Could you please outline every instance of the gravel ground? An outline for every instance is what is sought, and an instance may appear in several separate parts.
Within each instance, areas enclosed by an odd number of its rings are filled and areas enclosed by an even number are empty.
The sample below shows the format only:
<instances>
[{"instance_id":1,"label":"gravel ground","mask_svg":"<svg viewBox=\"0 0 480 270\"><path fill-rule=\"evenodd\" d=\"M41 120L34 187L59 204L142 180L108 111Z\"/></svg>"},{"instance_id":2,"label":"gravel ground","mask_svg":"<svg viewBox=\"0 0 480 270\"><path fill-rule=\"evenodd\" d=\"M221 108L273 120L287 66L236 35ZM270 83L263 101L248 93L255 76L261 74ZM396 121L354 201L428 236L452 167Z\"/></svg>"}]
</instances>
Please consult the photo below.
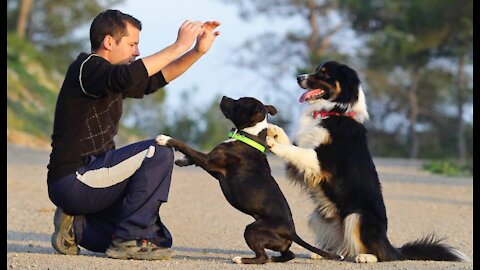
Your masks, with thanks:
<instances>
[{"instance_id":1,"label":"gravel ground","mask_svg":"<svg viewBox=\"0 0 480 270\"><path fill-rule=\"evenodd\" d=\"M7 144L7 269L160 269L211 269L215 270L236 269L287 269L291 270L310 269L473 269L473 263L462 263L419 261L390 262L364 265L350 262L308 260L309 252L296 244L292 244L292 250L298 257L288 263L259 265L237 265L231 262L232 257L240 255L253 256L243 238L244 227L254 220L235 209L225 200L216 180L198 167L181 168L175 166L168 203L162 205L161 217L174 236L174 257L168 261L142 261L109 259L104 254L90 252L82 248L80 256L67 256L56 253L50 244L50 237L53 230L53 216L55 207L48 199L46 181L46 166L48 162L48 151L35 150ZM382 184L389 222L389 238L393 245L398 246L432 232L440 236L445 236L448 243L473 258L473 178L460 178L436 176L421 171L419 162L397 159L375 159ZM307 226L307 220L313 206L307 197L297 186L293 186L285 177L282 162L270 155L269 160L275 177L290 204L299 236L312 244L313 236Z\"/></svg>"}]
</instances>

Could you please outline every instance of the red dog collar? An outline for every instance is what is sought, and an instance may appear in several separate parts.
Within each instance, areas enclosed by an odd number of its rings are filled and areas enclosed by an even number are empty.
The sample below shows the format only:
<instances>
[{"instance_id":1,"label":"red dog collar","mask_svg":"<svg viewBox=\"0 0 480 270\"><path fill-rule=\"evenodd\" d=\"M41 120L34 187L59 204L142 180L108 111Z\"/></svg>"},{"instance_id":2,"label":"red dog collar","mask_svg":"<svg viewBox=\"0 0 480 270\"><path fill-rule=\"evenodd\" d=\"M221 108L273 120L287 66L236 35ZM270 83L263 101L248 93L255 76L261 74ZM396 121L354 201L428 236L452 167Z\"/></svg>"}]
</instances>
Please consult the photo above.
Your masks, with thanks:
<instances>
[{"instance_id":1,"label":"red dog collar","mask_svg":"<svg viewBox=\"0 0 480 270\"><path fill-rule=\"evenodd\" d=\"M315 119L319 117L323 118L322 119L326 118L330 116L343 116L354 117L356 113L353 111L349 112L345 114L339 113L338 112L321 110L322 111L315 111L312 113L312 117Z\"/></svg>"}]
</instances>

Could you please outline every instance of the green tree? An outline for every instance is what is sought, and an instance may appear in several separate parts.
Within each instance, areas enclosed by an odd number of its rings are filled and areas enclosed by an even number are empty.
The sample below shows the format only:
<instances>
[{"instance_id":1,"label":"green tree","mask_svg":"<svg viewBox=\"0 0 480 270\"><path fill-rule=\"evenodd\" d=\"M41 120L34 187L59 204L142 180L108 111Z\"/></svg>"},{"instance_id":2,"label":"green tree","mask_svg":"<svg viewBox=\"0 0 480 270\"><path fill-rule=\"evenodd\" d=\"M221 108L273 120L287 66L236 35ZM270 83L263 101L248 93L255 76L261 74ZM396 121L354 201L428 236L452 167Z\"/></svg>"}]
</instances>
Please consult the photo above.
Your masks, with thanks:
<instances>
[{"instance_id":1,"label":"green tree","mask_svg":"<svg viewBox=\"0 0 480 270\"><path fill-rule=\"evenodd\" d=\"M94 16L95 16L101 11L112 6L123 2L123 0L87 0L83 1L69 0L45 0L39 1L25 0L19 1L11 0L7 0L7 31L16 31L43 52L48 54L54 64L64 70L67 66L80 50L85 50L85 46L88 42L88 27L85 31L85 35L77 33L76 31L88 26Z\"/></svg>"},{"instance_id":2,"label":"green tree","mask_svg":"<svg viewBox=\"0 0 480 270\"><path fill-rule=\"evenodd\" d=\"M449 12L445 19L447 19L446 24L450 25L446 40L442 44L437 52L437 56L447 58L456 65L454 78L452 85L453 92L457 95L453 95L457 110L456 121L457 156L461 164L465 163L468 155L467 136L468 129L463 118L465 104L472 104L473 86L473 82L468 77L465 71L466 65L473 65L473 1L464 1L454 4L448 1L446 8Z\"/></svg>"},{"instance_id":3,"label":"green tree","mask_svg":"<svg viewBox=\"0 0 480 270\"><path fill-rule=\"evenodd\" d=\"M233 126L232 122L225 117L219 107L221 96L213 99L209 106L206 106L204 111L201 111L199 115L201 120L199 127L199 132L194 141L193 142L201 149L209 151L217 145L223 141L227 139L227 134Z\"/></svg>"},{"instance_id":4,"label":"green tree","mask_svg":"<svg viewBox=\"0 0 480 270\"><path fill-rule=\"evenodd\" d=\"M390 101L397 104L393 106L397 108L396 112L405 113L408 121L409 155L412 159L418 157L420 146L419 133L433 123L438 122L438 118L434 121L431 116L439 114L445 116L445 112L438 110L439 105L445 105L445 96L436 92L446 91L460 93L460 88L465 92L465 87L452 87L452 83L447 82L443 85L437 85L433 88L423 87L422 83L434 78L442 66L433 64L436 60L446 57L450 54L450 65L455 62L459 63L458 74L465 74L459 71L465 67L465 62L461 62L462 56L471 55L472 41L471 36L473 31L471 25L473 8L472 1L466 0L460 1L438 0L408 1L396 1L392 0L378 1L371 0L364 1L342 0L340 7L342 11L347 13L355 30L368 36L367 51L362 55L366 61L367 80L371 85L370 89L378 98L390 96ZM457 100L459 129L457 138L459 150L465 146L463 120L463 107L467 100L464 95L459 95ZM456 85L462 85L460 78L464 78L457 74Z\"/></svg>"},{"instance_id":5,"label":"green tree","mask_svg":"<svg viewBox=\"0 0 480 270\"><path fill-rule=\"evenodd\" d=\"M326 60L333 59L344 62L349 57L334 39L348 29L349 22L340 18L336 12L338 0L326 0L322 1L312 0L299 1L295 0L264 0L260 1L224 0L224 2L237 5L239 9L239 14L245 21L256 20L263 20L280 25L287 21L292 25L284 32L279 32L273 27L265 32L251 38L241 45L239 49L235 51L236 58L235 65L254 71L259 77L259 83L264 83L267 90L268 99L279 108L279 114L271 120L289 124L293 121L292 115L298 115L300 108L296 103L299 92L293 90L288 85L295 81L297 76L302 73L311 72L317 65ZM292 127L285 126L287 130Z\"/></svg>"}]
</instances>

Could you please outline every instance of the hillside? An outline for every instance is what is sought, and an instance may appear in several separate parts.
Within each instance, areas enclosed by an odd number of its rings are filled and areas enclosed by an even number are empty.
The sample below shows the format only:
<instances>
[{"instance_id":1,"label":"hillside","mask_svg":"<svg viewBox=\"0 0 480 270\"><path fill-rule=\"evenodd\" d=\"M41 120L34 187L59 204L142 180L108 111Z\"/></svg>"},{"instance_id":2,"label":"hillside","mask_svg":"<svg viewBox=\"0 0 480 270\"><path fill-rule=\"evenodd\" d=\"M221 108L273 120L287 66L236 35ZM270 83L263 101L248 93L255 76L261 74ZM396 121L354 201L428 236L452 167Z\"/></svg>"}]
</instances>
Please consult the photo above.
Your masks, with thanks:
<instances>
[{"instance_id":1,"label":"hillside","mask_svg":"<svg viewBox=\"0 0 480 270\"><path fill-rule=\"evenodd\" d=\"M53 125L53 116L56 97L62 81L62 76L52 65L48 63L48 58L44 57L34 46L20 39L16 35L8 33L7 36L7 142L36 147L45 148L49 146L51 133Z\"/></svg>"},{"instance_id":2,"label":"hillside","mask_svg":"<svg viewBox=\"0 0 480 270\"><path fill-rule=\"evenodd\" d=\"M63 74L49 61L49 57L36 49L33 45L19 38L15 34L7 33L7 143L10 143L37 148L46 149L50 149L50 138L53 127L53 119L56 99L63 80ZM141 131L126 127L121 124L119 134L115 139L118 145L126 144L143 138Z\"/></svg>"}]
</instances>

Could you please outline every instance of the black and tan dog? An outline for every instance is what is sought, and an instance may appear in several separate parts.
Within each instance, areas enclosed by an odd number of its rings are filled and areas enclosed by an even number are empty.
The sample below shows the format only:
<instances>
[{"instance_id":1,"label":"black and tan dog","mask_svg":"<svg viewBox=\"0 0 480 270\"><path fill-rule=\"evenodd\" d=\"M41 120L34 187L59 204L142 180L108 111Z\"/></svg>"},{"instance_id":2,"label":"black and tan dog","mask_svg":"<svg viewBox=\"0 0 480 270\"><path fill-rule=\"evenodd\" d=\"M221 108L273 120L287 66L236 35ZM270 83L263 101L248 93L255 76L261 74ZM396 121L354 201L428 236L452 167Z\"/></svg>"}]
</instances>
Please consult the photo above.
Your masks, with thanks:
<instances>
[{"instance_id":1,"label":"black and tan dog","mask_svg":"<svg viewBox=\"0 0 480 270\"><path fill-rule=\"evenodd\" d=\"M270 151L285 160L288 178L303 187L309 194L315 205L309 224L315 235L317 247L339 254L360 263L371 263L379 261L407 260L468 261L466 256L458 250L431 236L407 243L398 249L389 242L387 231L388 221L380 181L367 144L367 131L363 123L369 118L364 94L356 71L347 65L331 60L318 66L313 73L300 75L297 79L299 86L305 90L298 101L306 104L300 118L293 144L281 127L269 124L267 141Z\"/></svg>"},{"instance_id":2,"label":"black and tan dog","mask_svg":"<svg viewBox=\"0 0 480 270\"><path fill-rule=\"evenodd\" d=\"M159 144L172 147L186 155L184 159L175 161L177 165L182 166L193 164L201 167L218 180L224 195L229 203L234 207L244 213L253 216L255 221L246 227L244 237L249 247L254 251L256 256L252 258L233 257L234 263L253 264L261 264L269 262L285 262L295 258L294 253L289 250L292 241L311 251L329 259L343 259L343 258L316 248L303 241L296 233L292 216L288 203L273 177L266 157L264 144L267 132L267 114L276 115L276 109L272 106L263 104L255 98L246 97L235 100L227 97L223 97L220 104L220 108L224 115L234 123L236 129L229 134L230 139L220 144L207 154L194 150L185 143L165 135L159 135L156 139ZM280 252L280 256L269 258L264 249Z\"/></svg>"}]
</instances>

